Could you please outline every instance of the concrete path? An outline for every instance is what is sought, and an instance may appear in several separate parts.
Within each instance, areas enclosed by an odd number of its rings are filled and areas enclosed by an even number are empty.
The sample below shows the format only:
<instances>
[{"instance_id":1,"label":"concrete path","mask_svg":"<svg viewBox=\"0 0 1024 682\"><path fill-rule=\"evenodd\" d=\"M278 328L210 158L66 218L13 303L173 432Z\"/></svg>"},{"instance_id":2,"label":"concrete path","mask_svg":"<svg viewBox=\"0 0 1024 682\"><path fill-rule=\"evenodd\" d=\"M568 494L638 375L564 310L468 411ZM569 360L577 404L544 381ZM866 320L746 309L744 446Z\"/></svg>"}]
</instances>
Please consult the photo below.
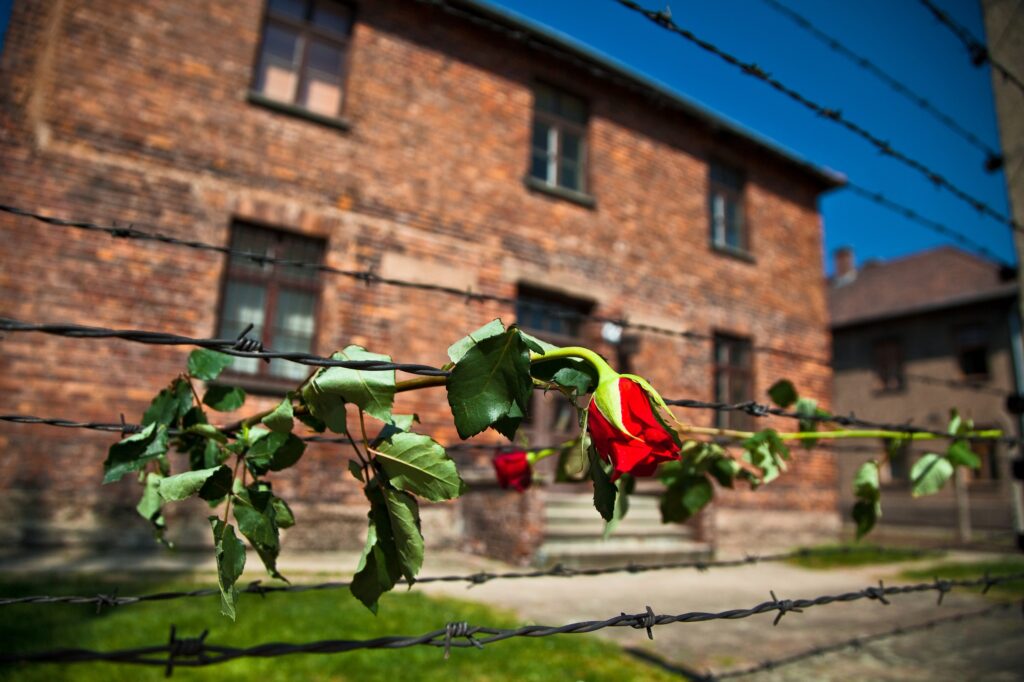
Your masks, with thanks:
<instances>
[{"instance_id":1,"label":"concrete path","mask_svg":"<svg viewBox=\"0 0 1024 682\"><path fill-rule=\"evenodd\" d=\"M497 580L467 588L467 583L433 583L416 587L426 592L490 604L517 612L524 622L558 625L581 620L604 619L622 612L639 613L648 605L661 614L746 608L770 599L770 589L781 599L807 598L858 590L885 579L888 584L903 582L897 576L903 565L813 571L782 564L769 563L699 572L692 569L590 577ZM739 620L659 626L650 642L644 631L627 628L606 629L595 635L566 636L603 636L683 671L722 672L842 640L984 607L992 602L977 595L953 591L937 609L935 593L892 596L890 607L871 600L818 607L785 616L775 628L772 613ZM832 654L744 678L757 681L810 680L988 680L996 682L1024 679L1024 620L1017 609L997 615L893 638L857 649ZM143 556L52 554L28 556L17 555L0 556L0 573L111 573L130 565L134 576L145 570L195 574L200 581L214 579L211 556L158 553ZM358 555L347 553L303 555L285 552L280 567L295 583L342 578L354 568ZM429 552L422 576L509 570L507 566L481 558L455 553ZM254 560L242 581L265 578ZM943 561L973 558L952 555Z\"/></svg>"}]
</instances>

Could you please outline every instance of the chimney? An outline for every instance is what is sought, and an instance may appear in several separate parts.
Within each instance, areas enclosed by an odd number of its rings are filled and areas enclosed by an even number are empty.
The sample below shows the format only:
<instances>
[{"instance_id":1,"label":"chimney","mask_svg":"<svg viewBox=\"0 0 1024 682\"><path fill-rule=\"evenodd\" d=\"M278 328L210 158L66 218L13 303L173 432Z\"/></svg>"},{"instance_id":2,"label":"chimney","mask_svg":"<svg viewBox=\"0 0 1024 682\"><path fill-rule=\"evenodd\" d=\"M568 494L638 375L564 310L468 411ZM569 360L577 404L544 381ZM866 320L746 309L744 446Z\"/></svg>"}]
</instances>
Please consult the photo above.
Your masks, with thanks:
<instances>
[{"instance_id":1,"label":"chimney","mask_svg":"<svg viewBox=\"0 0 1024 682\"><path fill-rule=\"evenodd\" d=\"M845 284L853 280L856 276L856 272L854 252L852 247L846 246L835 249L833 253L834 265L834 283L837 285Z\"/></svg>"}]
</instances>

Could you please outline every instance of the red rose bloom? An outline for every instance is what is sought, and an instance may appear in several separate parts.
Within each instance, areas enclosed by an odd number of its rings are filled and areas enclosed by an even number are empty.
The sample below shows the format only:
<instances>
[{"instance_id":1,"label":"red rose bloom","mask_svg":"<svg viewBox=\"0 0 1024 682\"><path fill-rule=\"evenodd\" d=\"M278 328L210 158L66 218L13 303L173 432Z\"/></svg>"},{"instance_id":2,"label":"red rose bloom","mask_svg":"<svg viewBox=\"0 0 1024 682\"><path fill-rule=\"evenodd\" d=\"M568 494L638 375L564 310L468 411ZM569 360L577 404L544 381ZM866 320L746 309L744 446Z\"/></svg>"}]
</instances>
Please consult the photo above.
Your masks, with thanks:
<instances>
[{"instance_id":1,"label":"red rose bloom","mask_svg":"<svg viewBox=\"0 0 1024 682\"><path fill-rule=\"evenodd\" d=\"M502 454L495 457L493 461L499 485L504 489L511 488L523 493L530 485L532 478L532 470L525 451L516 451Z\"/></svg>"},{"instance_id":2,"label":"red rose bloom","mask_svg":"<svg viewBox=\"0 0 1024 682\"><path fill-rule=\"evenodd\" d=\"M596 400L592 400L588 409L589 414L587 424L593 444L598 454L613 465L612 480L616 480L625 473L640 477L651 477L660 463L677 459L679 455L679 448L672 436L655 415L647 393L636 381L621 376L618 380L618 388L621 398L621 421L627 432L620 430L599 409Z\"/></svg>"}]
</instances>

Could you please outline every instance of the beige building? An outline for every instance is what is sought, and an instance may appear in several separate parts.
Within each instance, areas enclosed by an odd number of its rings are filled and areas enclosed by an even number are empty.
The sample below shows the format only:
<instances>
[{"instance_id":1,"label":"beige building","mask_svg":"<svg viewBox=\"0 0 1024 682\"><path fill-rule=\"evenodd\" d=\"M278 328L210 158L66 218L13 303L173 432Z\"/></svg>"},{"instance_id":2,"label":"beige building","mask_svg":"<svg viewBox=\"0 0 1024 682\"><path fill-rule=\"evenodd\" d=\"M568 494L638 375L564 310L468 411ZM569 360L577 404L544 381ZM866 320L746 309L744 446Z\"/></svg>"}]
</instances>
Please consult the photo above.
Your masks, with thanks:
<instances>
[{"instance_id":1,"label":"beige building","mask_svg":"<svg viewBox=\"0 0 1024 682\"><path fill-rule=\"evenodd\" d=\"M857 269L851 250L841 249L836 255L836 273L829 290L835 369L834 410L842 415L855 411L859 418L944 431L952 406L980 427L1001 429L1008 435L1017 435L1017 419L1006 410L1006 397L1017 390L1011 348L1011 318L1016 302L1017 282L1009 270L948 246L881 263L870 262ZM921 443L898 452L883 469L882 520L871 539L989 540L1005 544L1012 540L1013 518L1009 460L1015 453L1005 444L975 444L983 465L936 495L915 499L910 494L909 473L916 458L938 444ZM861 462L884 455L884 444L878 441L875 448L851 445L839 450L840 503L844 510L853 506L852 480Z\"/></svg>"}]
</instances>

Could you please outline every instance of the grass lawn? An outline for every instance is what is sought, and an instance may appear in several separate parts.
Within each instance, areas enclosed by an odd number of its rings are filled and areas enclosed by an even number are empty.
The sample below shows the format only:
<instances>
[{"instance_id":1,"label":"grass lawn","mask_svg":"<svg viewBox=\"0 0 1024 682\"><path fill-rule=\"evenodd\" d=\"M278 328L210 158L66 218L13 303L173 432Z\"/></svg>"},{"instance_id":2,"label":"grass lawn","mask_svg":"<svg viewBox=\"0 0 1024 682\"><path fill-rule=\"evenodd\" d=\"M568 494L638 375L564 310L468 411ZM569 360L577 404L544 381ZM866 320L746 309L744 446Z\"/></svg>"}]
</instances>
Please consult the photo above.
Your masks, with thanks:
<instances>
[{"instance_id":1,"label":"grass lawn","mask_svg":"<svg viewBox=\"0 0 1024 682\"><path fill-rule=\"evenodd\" d=\"M807 548L807 554L789 559L789 564L812 569L826 569L890 563L937 558L943 556L943 552L904 548L895 548L864 544L847 543L823 545Z\"/></svg>"},{"instance_id":2,"label":"grass lawn","mask_svg":"<svg viewBox=\"0 0 1024 682\"><path fill-rule=\"evenodd\" d=\"M4 652L25 652L65 647L105 650L166 643L172 622L180 637L194 636L209 628L207 643L246 646L270 642L307 642L324 639L365 639L392 634L418 635L456 621L508 627L521 624L513 614L454 599L426 597L414 589L387 594L381 601L379 616L373 616L345 590L292 594L242 595L236 624L219 614L218 597L196 598L105 608L98 616L93 605L32 605L0 607L0 639ZM272 659L241 659L203 669L175 668L174 679L251 682L259 680L394 682L408 680L442 681L565 680L608 681L647 680L668 682L677 678L632 659L617 647L590 634L501 641L483 649L454 649L446 662L441 649L423 646L398 650L362 651L328 655L296 655ZM0 667L0 680L101 680L105 682L163 680L164 669L104 663ZM112 584L94 581L16 582L0 580L0 595L111 593ZM185 582L119 583L121 595L196 587ZM517 583L508 589L529 589Z\"/></svg>"},{"instance_id":3,"label":"grass lawn","mask_svg":"<svg viewBox=\"0 0 1024 682\"><path fill-rule=\"evenodd\" d=\"M916 581L930 580L934 578L951 579L975 579L984 577L986 572L993 576L1012 573L1024 573L1024 558L1010 558L971 562L943 563L934 565L925 568L902 571L901 577ZM992 595L1019 598L1024 597L1024 579L1007 583L992 587L988 594Z\"/></svg>"}]
</instances>

